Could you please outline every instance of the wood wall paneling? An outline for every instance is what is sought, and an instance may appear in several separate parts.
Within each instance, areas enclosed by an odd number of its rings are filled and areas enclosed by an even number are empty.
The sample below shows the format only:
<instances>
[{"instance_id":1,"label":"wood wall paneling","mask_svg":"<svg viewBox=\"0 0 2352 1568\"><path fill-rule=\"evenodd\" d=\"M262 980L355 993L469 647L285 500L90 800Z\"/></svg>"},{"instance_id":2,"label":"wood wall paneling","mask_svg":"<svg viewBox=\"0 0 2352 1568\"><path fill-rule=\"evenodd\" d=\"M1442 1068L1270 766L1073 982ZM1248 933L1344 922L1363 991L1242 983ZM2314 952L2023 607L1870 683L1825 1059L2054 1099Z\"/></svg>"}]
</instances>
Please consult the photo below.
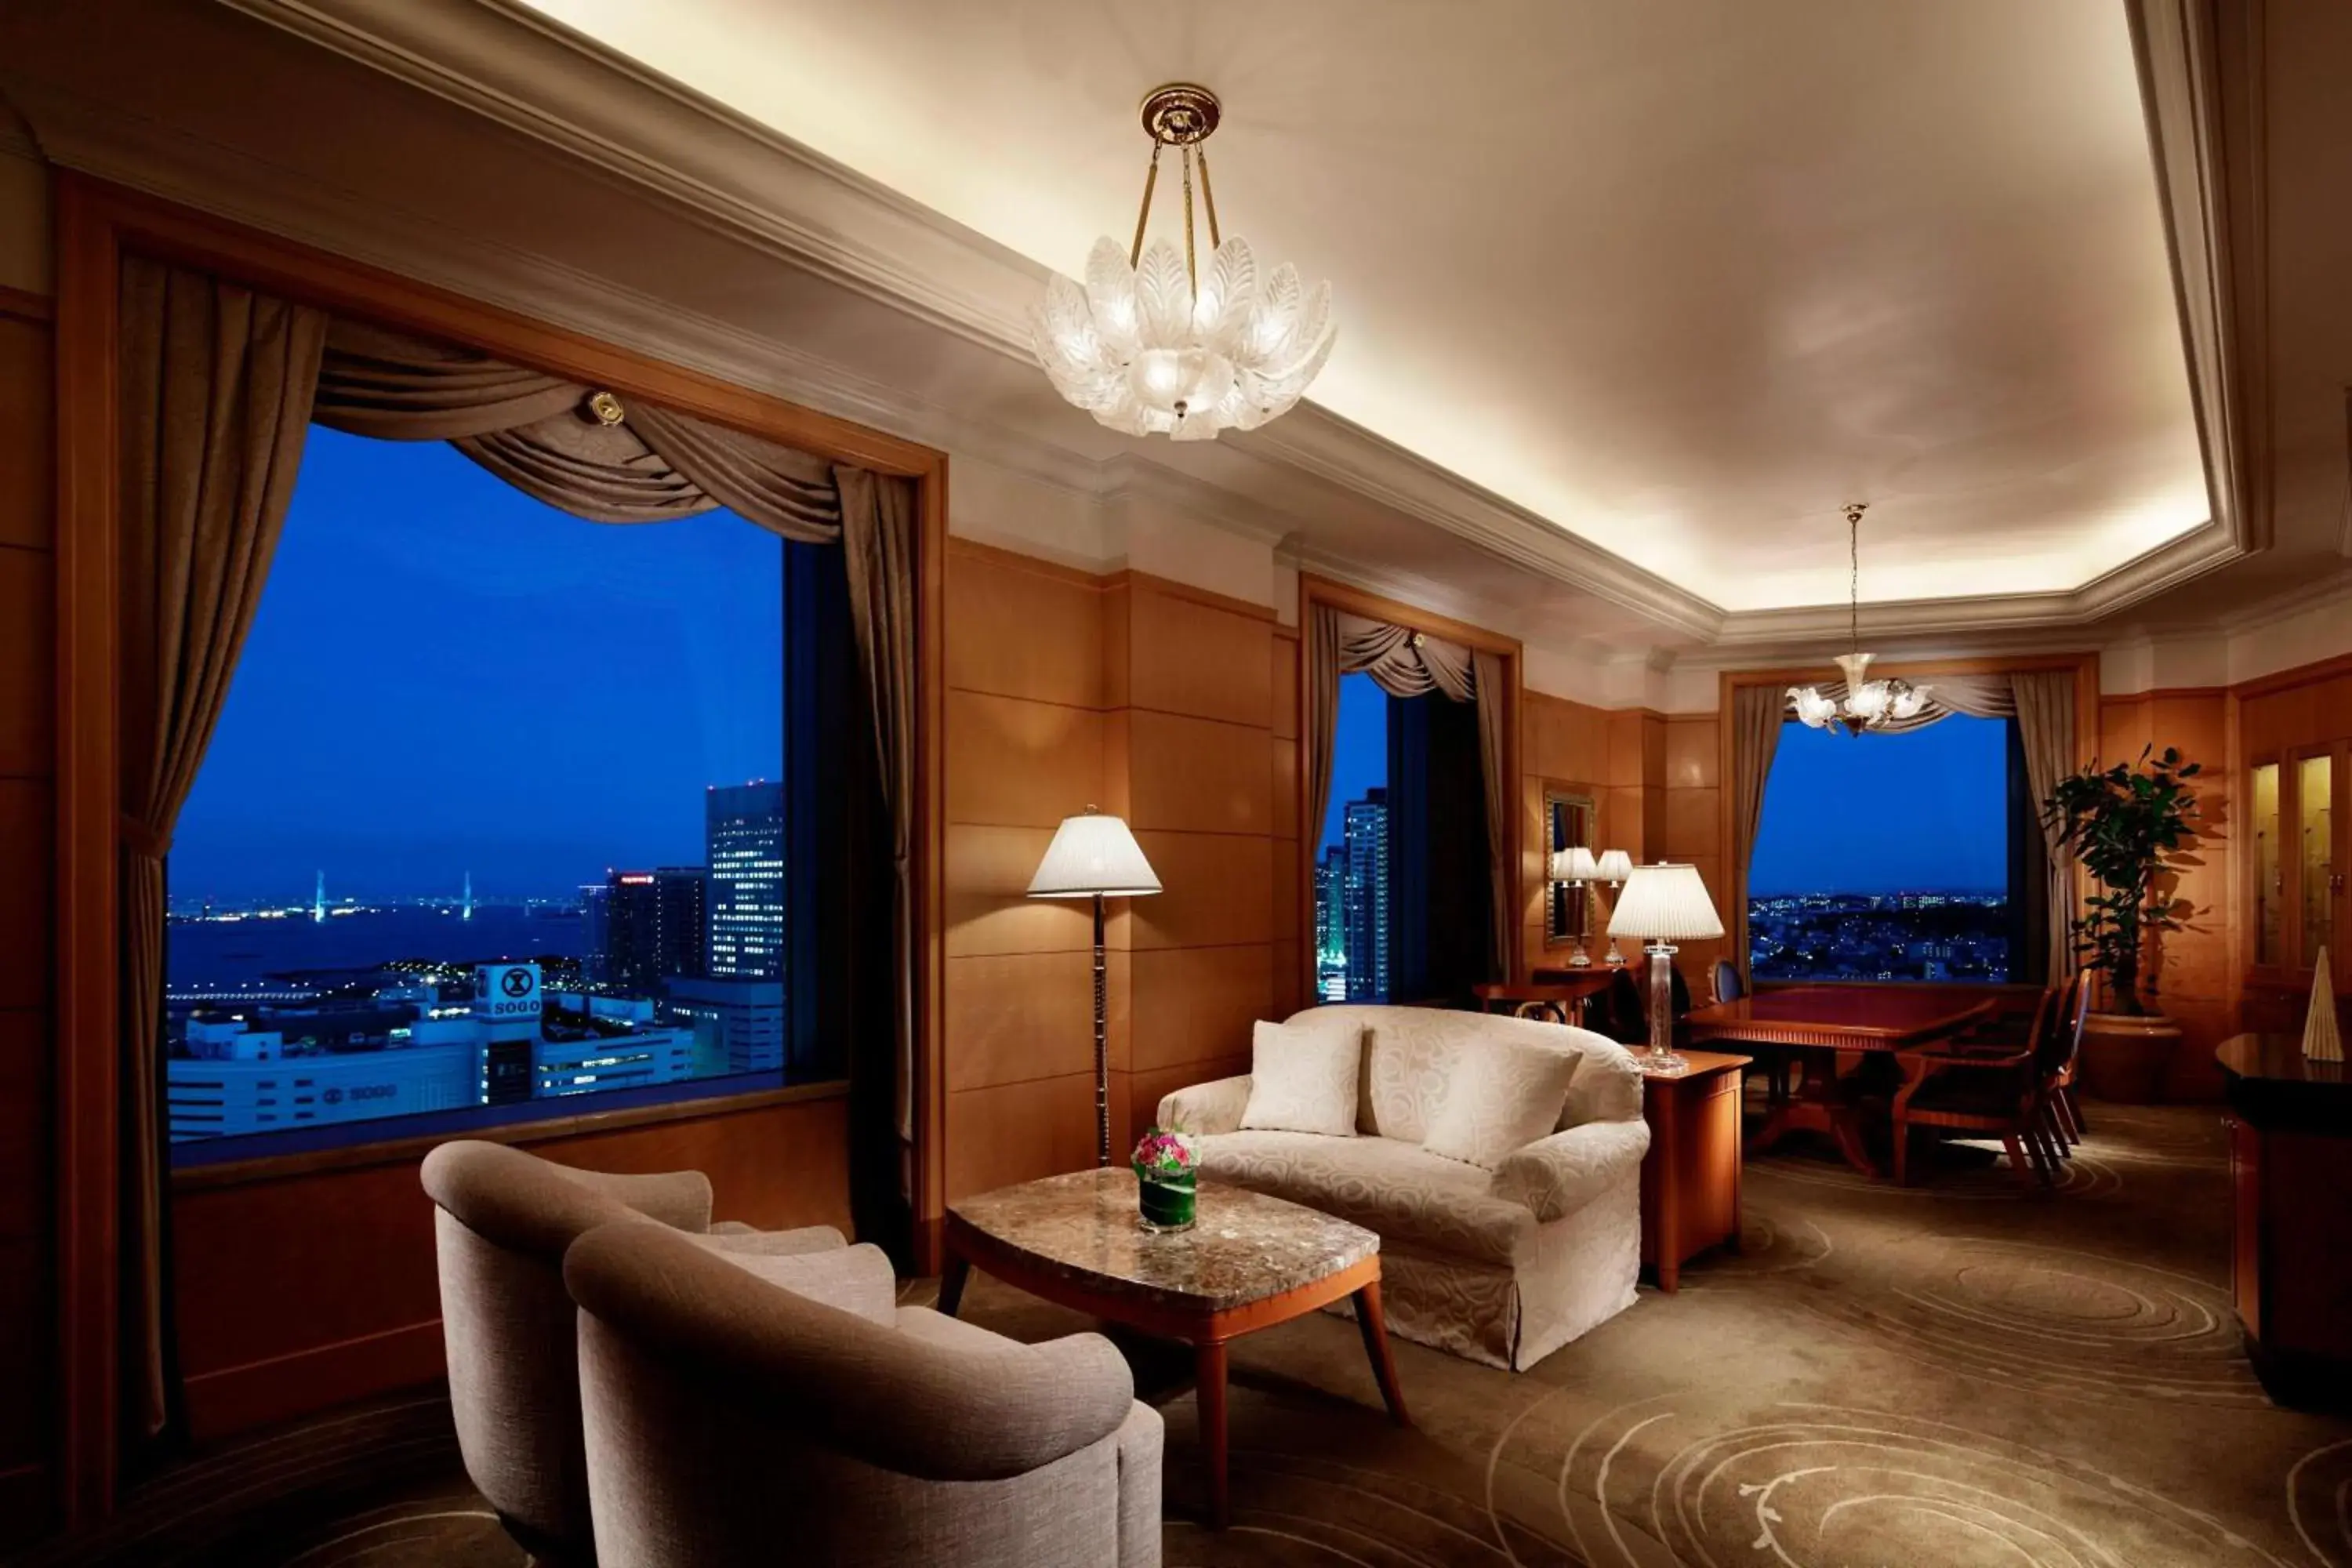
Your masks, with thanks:
<instances>
[{"instance_id":1,"label":"wood wall paneling","mask_svg":"<svg viewBox=\"0 0 2352 1568\"><path fill-rule=\"evenodd\" d=\"M174 1309L193 1435L203 1439L290 1417L372 1393L432 1379L443 1371L432 1211L419 1186L417 1157L381 1164L177 1191L171 1200L175 1257ZM629 1173L698 1168L712 1178L715 1216L772 1229L821 1223L849 1230L846 1099L837 1096L534 1142L530 1152L585 1169Z\"/></svg>"}]
</instances>

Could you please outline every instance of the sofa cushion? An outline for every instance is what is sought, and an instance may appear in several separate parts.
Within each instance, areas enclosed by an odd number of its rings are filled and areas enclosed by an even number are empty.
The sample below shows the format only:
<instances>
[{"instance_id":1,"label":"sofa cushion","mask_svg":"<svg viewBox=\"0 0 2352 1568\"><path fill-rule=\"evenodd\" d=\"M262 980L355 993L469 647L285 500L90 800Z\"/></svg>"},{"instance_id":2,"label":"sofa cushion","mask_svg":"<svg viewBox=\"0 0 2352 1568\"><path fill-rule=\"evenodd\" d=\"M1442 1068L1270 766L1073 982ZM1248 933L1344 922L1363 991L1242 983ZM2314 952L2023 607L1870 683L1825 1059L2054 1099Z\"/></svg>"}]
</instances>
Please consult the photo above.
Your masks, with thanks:
<instances>
[{"instance_id":1,"label":"sofa cushion","mask_svg":"<svg viewBox=\"0 0 2352 1568\"><path fill-rule=\"evenodd\" d=\"M1509 1154L1549 1135L1557 1125L1572 1080L1584 1058L1574 1047L1496 1037L1457 1053L1438 1110L1431 1121L1423 1146L1430 1153L1492 1171Z\"/></svg>"},{"instance_id":2,"label":"sofa cushion","mask_svg":"<svg viewBox=\"0 0 2352 1568\"><path fill-rule=\"evenodd\" d=\"M1242 1119L1242 1128L1349 1138L1356 1134L1359 1077L1361 1064L1362 1035L1354 1029L1308 1029L1260 1021L1255 1025L1249 1100Z\"/></svg>"},{"instance_id":3,"label":"sofa cushion","mask_svg":"<svg viewBox=\"0 0 2352 1568\"><path fill-rule=\"evenodd\" d=\"M1202 1173L1315 1208L1373 1230L1391 1245L1507 1267L1538 1223L1529 1208L1491 1194L1489 1174L1480 1167L1431 1154L1413 1142L1372 1135L1343 1140L1292 1132L1245 1131L1199 1138L1197 1142Z\"/></svg>"}]
</instances>

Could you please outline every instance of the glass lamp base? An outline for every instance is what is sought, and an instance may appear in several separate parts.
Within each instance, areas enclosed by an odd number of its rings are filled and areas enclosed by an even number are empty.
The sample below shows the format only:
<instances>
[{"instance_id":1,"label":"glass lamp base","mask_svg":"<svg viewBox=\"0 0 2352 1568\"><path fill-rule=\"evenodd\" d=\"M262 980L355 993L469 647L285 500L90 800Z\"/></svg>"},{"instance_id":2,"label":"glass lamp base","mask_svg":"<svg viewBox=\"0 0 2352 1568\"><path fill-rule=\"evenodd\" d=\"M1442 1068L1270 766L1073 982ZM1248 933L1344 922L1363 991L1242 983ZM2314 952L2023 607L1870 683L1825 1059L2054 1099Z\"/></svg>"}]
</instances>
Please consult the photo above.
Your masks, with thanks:
<instances>
[{"instance_id":1,"label":"glass lamp base","mask_svg":"<svg viewBox=\"0 0 2352 1568\"><path fill-rule=\"evenodd\" d=\"M1688 1070L1690 1065L1687 1059L1671 1049L1644 1047L1643 1065L1648 1070L1663 1073L1681 1073Z\"/></svg>"},{"instance_id":2,"label":"glass lamp base","mask_svg":"<svg viewBox=\"0 0 2352 1568\"><path fill-rule=\"evenodd\" d=\"M1618 947L1613 938L1604 962L1611 968L1624 968L1628 962Z\"/></svg>"},{"instance_id":3,"label":"glass lamp base","mask_svg":"<svg viewBox=\"0 0 2352 1568\"><path fill-rule=\"evenodd\" d=\"M1568 963L1568 966L1574 969L1582 969L1591 967L1592 961L1580 940Z\"/></svg>"}]
</instances>

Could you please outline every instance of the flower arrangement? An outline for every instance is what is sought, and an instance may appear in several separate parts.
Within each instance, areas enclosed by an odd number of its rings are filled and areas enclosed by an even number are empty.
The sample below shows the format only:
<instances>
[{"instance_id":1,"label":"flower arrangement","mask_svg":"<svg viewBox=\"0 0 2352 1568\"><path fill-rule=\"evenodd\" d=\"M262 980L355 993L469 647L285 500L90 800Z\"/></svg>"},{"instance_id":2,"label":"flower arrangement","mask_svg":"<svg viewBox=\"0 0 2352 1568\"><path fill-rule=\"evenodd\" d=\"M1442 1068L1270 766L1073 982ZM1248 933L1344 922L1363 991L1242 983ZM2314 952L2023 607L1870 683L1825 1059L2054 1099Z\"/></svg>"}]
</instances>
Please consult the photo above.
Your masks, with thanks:
<instances>
[{"instance_id":1,"label":"flower arrangement","mask_svg":"<svg viewBox=\"0 0 2352 1568\"><path fill-rule=\"evenodd\" d=\"M1147 1131L1133 1151L1132 1163L1139 1177L1147 1180L1189 1179L1195 1174L1196 1152L1190 1136L1178 1130L1154 1127Z\"/></svg>"},{"instance_id":2,"label":"flower arrangement","mask_svg":"<svg viewBox=\"0 0 2352 1568\"><path fill-rule=\"evenodd\" d=\"M1154 1126L1137 1143L1130 1161L1137 1175L1140 1223L1147 1231L1178 1231L1190 1228L1196 1219L1197 1188L1197 1151L1190 1136L1179 1131Z\"/></svg>"}]
</instances>

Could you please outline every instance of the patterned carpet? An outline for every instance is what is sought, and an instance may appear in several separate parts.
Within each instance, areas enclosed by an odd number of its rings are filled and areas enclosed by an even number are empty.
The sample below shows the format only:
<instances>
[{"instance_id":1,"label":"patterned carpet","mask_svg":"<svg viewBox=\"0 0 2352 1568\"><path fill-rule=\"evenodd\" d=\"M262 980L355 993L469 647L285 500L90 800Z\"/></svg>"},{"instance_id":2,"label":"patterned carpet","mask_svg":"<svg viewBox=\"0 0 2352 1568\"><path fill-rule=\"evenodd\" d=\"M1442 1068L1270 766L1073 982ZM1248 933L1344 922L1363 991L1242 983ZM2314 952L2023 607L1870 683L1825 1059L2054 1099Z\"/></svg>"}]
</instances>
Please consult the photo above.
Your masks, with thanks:
<instances>
[{"instance_id":1,"label":"patterned carpet","mask_svg":"<svg viewBox=\"0 0 2352 1568\"><path fill-rule=\"evenodd\" d=\"M1187 1357L1160 1345L1129 1345L1142 1389L1169 1416L1167 1562L1174 1568L1298 1565L1684 1568L2352 1568L2352 1420L2273 1408L2248 1370L2226 1294L2227 1166L2213 1111L2093 1107L2094 1133L2053 1196L2025 1196L1987 1152L1951 1148L1919 1188L1875 1185L1806 1145L1748 1164L1745 1250L1688 1268L1679 1295L1656 1294L1526 1374L1512 1376L1399 1342L1399 1368L1416 1427L1386 1423L1352 1326L1321 1316L1241 1342L1234 1352L1234 1527L1220 1533L1201 1527ZM439 1399L392 1401L205 1457L149 1489L109 1534L37 1561L517 1568L522 1560L463 1480ZM966 1315L1026 1339L1068 1331L1078 1321L984 1278L974 1278Z\"/></svg>"}]
</instances>

